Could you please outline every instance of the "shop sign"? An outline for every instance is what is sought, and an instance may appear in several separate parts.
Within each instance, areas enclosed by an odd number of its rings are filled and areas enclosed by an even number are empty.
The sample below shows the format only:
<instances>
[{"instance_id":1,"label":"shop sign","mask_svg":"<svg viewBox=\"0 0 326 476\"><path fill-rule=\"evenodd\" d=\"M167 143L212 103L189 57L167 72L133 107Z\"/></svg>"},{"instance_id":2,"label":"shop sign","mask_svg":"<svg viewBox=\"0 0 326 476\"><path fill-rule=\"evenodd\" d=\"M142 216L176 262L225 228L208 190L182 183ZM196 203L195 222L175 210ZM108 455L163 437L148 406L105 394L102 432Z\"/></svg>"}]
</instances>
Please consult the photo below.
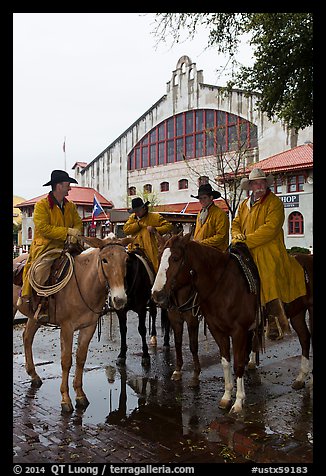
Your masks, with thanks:
<instances>
[{"instance_id":1,"label":"shop sign","mask_svg":"<svg viewBox=\"0 0 326 476\"><path fill-rule=\"evenodd\" d=\"M282 195L278 197L283 201L283 203L285 208L290 208L299 207L299 194L295 194L293 195Z\"/></svg>"}]
</instances>

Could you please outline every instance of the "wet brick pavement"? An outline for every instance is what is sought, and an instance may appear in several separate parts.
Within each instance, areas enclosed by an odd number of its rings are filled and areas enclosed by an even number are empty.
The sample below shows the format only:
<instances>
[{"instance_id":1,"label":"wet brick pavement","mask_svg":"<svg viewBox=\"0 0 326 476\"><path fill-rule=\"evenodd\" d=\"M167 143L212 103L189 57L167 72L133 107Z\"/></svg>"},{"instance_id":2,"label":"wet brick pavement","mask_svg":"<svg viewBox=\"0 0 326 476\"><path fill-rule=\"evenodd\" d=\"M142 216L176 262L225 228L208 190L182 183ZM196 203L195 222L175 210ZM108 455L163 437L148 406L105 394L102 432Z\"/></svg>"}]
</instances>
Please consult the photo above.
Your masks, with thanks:
<instances>
[{"instance_id":1,"label":"wet brick pavement","mask_svg":"<svg viewBox=\"0 0 326 476\"><path fill-rule=\"evenodd\" d=\"M300 360L293 334L284 345L286 349L293 342L297 353L281 360L266 362L260 370L262 377L273 380L271 386L256 386L253 380L247 389L247 408L245 417L233 418L220 411L217 418L208 408L208 416L200 416L206 423L204 432L201 425L196 431L182 429L185 415L181 415L182 424L174 422L174 414L159 415L160 407L147 400L142 408L142 418L137 407L134 419L122 418L118 424L110 424L102 417L93 423L91 418L86 419L88 408L85 413L76 409L72 415L63 415L60 411L60 372L58 346L58 330L42 328L40 340L34 344L34 353L38 371L44 382L38 390L30 387L29 378L24 369L21 339L21 325L14 327L13 446L13 463L162 463L257 463L310 464L313 460L312 429L312 411L311 390L306 388L296 392L288 388L293 373L298 371ZM194 391L182 387L184 400L189 402L187 411L191 416L198 401L197 411L201 409L200 392L205 391L207 400L214 398L214 408L217 404L216 390L212 386L217 384L220 394L222 382L220 365L213 366L210 362L212 351L216 352L216 346L212 339L201 337L200 350L206 349L207 354L200 352L202 368L201 385L199 392L194 396ZM112 322L105 322L100 343L95 335L91 343L85 371L85 382L109 363L115 364L119 340L112 329ZM129 345L127 373L138 377L142 370L140 365L139 338L128 326ZM157 350L151 349L152 364L148 375L151 380L154 374L159 382L163 376L168 359L159 345ZM186 383L186 373L190 374L191 364L190 357L185 355L184 378ZM164 438L158 429L165 425L167 434ZM170 354L173 363L174 348L172 339ZM97 394L99 399L93 406L100 405L101 394ZM166 383L174 388L175 384L168 379ZM304 412L296 419L293 413ZM272 409L279 408L276 416ZM291 411L285 414L284 407ZM71 394L74 399L71 380ZM88 396L91 392L85 388Z\"/></svg>"}]
</instances>

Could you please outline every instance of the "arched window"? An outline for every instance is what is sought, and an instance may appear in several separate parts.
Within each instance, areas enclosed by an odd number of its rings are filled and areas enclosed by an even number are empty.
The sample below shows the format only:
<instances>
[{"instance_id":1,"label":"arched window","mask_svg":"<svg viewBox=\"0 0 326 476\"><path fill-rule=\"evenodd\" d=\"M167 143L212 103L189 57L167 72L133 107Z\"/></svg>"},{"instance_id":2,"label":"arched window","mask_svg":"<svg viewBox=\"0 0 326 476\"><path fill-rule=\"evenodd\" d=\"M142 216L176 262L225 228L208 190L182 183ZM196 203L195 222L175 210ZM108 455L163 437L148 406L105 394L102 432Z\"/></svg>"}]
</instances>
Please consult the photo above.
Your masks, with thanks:
<instances>
[{"instance_id":1,"label":"arched window","mask_svg":"<svg viewBox=\"0 0 326 476\"><path fill-rule=\"evenodd\" d=\"M145 193L151 193L152 191L152 185L150 184L145 184L143 187L144 194Z\"/></svg>"},{"instance_id":2,"label":"arched window","mask_svg":"<svg viewBox=\"0 0 326 476\"><path fill-rule=\"evenodd\" d=\"M169 191L169 182L162 182L160 185L160 191L163 192Z\"/></svg>"},{"instance_id":3,"label":"arched window","mask_svg":"<svg viewBox=\"0 0 326 476\"><path fill-rule=\"evenodd\" d=\"M183 179L179 180L178 184L178 188L179 190L188 189L188 180L186 179Z\"/></svg>"},{"instance_id":4,"label":"arched window","mask_svg":"<svg viewBox=\"0 0 326 476\"><path fill-rule=\"evenodd\" d=\"M194 78L194 70L192 67L189 71L189 80L193 80Z\"/></svg>"},{"instance_id":5,"label":"arched window","mask_svg":"<svg viewBox=\"0 0 326 476\"><path fill-rule=\"evenodd\" d=\"M196 109L186 111L167 118L147 132L128 154L128 170L136 170L173 163L187 159L213 156L230 151L236 151L244 145L247 149L257 147L257 126L242 117L223 111L211 109Z\"/></svg>"},{"instance_id":6,"label":"arched window","mask_svg":"<svg viewBox=\"0 0 326 476\"><path fill-rule=\"evenodd\" d=\"M176 73L174 76L173 84L174 86L178 85L178 76Z\"/></svg>"},{"instance_id":7,"label":"arched window","mask_svg":"<svg viewBox=\"0 0 326 476\"><path fill-rule=\"evenodd\" d=\"M200 176L198 180L198 186L205 185L203 184L208 184L209 182L209 177L205 176Z\"/></svg>"},{"instance_id":8,"label":"arched window","mask_svg":"<svg viewBox=\"0 0 326 476\"><path fill-rule=\"evenodd\" d=\"M129 196L136 195L136 187L132 186L130 188L129 186L128 193Z\"/></svg>"},{"instance_id":9,"label":"arched window","mask_svg":"<svg viewBox=\"0 0 326 476\"><path fill-rule=\"evenodd\" d=\"M28 233L27 231L28 239L28 240L32 240L32 227L28 227Z\"/></svg>"},{"instance_id":10,"label":"arched window","mask_svg":"<svg viewBox=\"0 0 326 476\"><path fill-rule=\"evenodd\" d=\"M288 230L289 235L299 234L303 234L304 232L304 222L302 214L299 212L293 212L289 215L288 220Z\"/></svg>"}]
</instances>

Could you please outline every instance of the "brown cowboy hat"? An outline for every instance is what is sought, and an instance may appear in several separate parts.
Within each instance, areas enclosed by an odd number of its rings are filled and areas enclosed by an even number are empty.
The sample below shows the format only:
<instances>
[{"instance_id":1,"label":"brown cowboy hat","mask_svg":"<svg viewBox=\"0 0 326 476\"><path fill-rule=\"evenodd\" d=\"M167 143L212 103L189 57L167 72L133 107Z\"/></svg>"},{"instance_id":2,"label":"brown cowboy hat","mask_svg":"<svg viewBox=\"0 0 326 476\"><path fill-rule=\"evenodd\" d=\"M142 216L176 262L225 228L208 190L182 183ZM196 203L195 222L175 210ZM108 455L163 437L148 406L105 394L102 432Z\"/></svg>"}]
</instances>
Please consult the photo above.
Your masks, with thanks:
<instances>
[{"instance_id":1,"label":"brown cowboy hat","mask_svg":"<svg viewBox=\"0 0 326 476\"><path fill-rule=\"evenodd\" d=\"M198 194L197 196L191 195L191 197L198 199L203 195L208 195L208 196L212 195L214 199L220 198L221 196L220 192L213 190L210 184L203 184L202 186L201 184L198 190Z\"/></svg>"},{"instance_id":2,"label":"brown cowboy hat","mask_svg":"<svg viewBox=\"0 0 326 476\"><path fill-rule=\"evenodd\" d=\"M133 199L131 205L131 209L128 210L129 213L133 213L138 211L147 206L151 203L148 200L145 204L143 201L140 197L138 197Z\"/></svg>"},{"instance_id":3,"label":"brown cowboy hat","mask_svg":"<svg viewBox=\"0 0 326 476\"><path fill-rule=\"evenodd\" d=\"M267 176L263 170L259 168L254 168L250 173L248 178L243 178L240 183L241 188L244 190L250 190L250 182L257 180L265 179L268 187L272 185L274 181L274 177L271 174Z\"/></svg>"},{"instance_id":4,"label":"brown cowboy hat","mask_svg":"<svg viewBox=\"0 0 326 476\"><path fill-rule=\"evenodd\" d=\"M65 182L74 183L78 183L74 178L70 177L66 171L60 170L53 170L51 174L51 180L43 185L44 186L54 185L58 183Z\"/></svg>"}]
</instances>

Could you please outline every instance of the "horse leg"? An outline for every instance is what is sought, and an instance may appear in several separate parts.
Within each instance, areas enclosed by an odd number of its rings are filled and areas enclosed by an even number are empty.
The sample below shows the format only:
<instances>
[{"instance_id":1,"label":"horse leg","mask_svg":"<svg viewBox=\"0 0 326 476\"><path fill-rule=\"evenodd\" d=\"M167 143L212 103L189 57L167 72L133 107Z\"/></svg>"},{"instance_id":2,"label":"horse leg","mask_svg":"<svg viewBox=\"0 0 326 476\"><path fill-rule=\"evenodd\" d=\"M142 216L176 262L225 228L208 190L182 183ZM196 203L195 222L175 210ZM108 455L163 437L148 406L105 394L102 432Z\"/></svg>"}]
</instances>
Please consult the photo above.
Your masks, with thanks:
<instances>
[{"instance_id":1,"label":"horse leg","mask_svg":"<svg viewBox=\"0 0 326 476\"><path fill-rule=\"evenodd\" d=\"M138 331L141 337L142 341L142 365L145 366L149 366L150 364L150 357L148 352L148 348L146 340L146 307L145 309L139 312L138 317L139 315Z\"/></svg>"},{"instance_id":2,"label":"horse leg","mask_svg":"<svg viewBox=\"0 0 326 476\"><path fill-rule=\"evenodd\" d=\"M87 356L90 341L94 334L97 323L88 327L84 328L79 331L78 341L78 345L76 353L76 367L73 385L76 395L76 408L87 408L89 402L83 390L83 371Z\"/></svg>"},{"instance_id":3,"label":"horse leg","mask_svg":"<svg viewBox=\"0 0 326 476\"><path fill-rule=\"evenodd\" d=\"M174 381L178 381L181 379L182 375L181 369L183 364L182 351L182 347L183 329L184 321L179 312L173 310L169 310L168 313L169 319L173 329L175 346L176 356L176 367L170 379Z\"/></svg>"},{"instance_id":4,"label":"horse leg","mask_svg":"<svg viewBox=\"0 0 326 476\"><path fill-rule=\"evenodd\" d=\"M244 377L244 373L246 361L246 357L248 346L247 335L241 328L232 338L233 353L234 365L234 371L236 378L236 398L235 402L231 408L229 412L237 414L242 411L245 398Z\"/></svg>"},{"instance_id":5,"label":"horse leg","mask_svg":"<svg viewBox=\"0 0 326 476\"><path fill-rule=\"evenodd\" d=\"M193 374L190 384L191 387L197 387L199 384L199 377L201 370L198 355L198 337L199 323L197 318L193 316L190 311L188 320L186 319L188 329L189 341L190 349L192 354L194 367Z\"/></svg>"},{"instance_id":6,"label":"horse leg","mask_svg":"<svg viewBox=\"0 0 326 476\"><path fill-rule=\"evenodd\" d=\"M25 366L27 374L31 377L31 385L34 387L39 387L42 385L42 381L38 374L36 373L34 364L33 357L32 347L35 334L38 329L39 329L40 325L36 320L32 318L28 318L23 334L23 340L25 356Z\"/></svg>"},{"instance_id":7,"label":"horse leg","mask_svg":"<svg viewBox=\"0 0 326 476\"><path fill-rule=\"evenodd\" d=\"M170 346L170 322L168 317L168 313L167 309L161 308L161 326L163 329L164 334L163 343L163 349L168 349Z\"/></svg>"},{"instance_id":8,"label":"horse leg","mask_svg":"<svg viewBox=\"0 0 326 476\"><path fill-rule=\"evenodd\" d=\"M217 343L219 347L221 356L221 360L224 376L224 393L219 403L218 407L224 410L229 409L231 405L231 401L233 386L233 382L231 368L230 344L230 340L228 336L221 336L219 333L216 337L216 333L212 334Z\"/></svg>"},{"instance_id":9,"label":"horse leg","mask_svg":"<svg viewBox=\"0 0 326 476\"><path fill-rule=\"evenodd\" d=\"M304 387L306 378L309 373L309 363L310 343L311 335L307 326L305 318L305 310L295 316L290 318L291 324L298 336L300 343L302 351L301 361L301 365L299 373L291 387L296 390L300 389Z\"/></svg>"},{"instance_id":10,"label":"horse leg","mask_svg":"<svg viewBox=\"0 0 326 476\"><path fill-rule=\"evenodd\" d=\"M157 347L157 332L156 327L157 309L156 305L154 301L150 300L149 307L149 312L150 330L150 334L151 336L150 341L150 345L155 347L156 345Z\"/></svg>"},{"instance_id":11,"label":"horse leg","mask_svg":"<svg viewBox=\"0 0 326 476\"><path fill-rule=\"evenodd\" d=\"M60 389L61 394L62 398L61 404L62 412L67 413L71 413L73 410L73 406L69 394L69 375L72 363L72 354L73 334L73 330L69 325L63 326L62 324L60 332L61 356L62 378Z\"/></svg>"},{"instance_id":12,"label":"horse leg","mask_svg":"<svg viewBox=\"0 0 326 476\"><path fill-rule=\"evenodd\" d=\"M122 310L123 311L117 311L118 318L119 320L120 342L120 352L116 361L116 364L121 366L126 364L127 342L126 344L127 326L127 312Z\"/></svg>"}]
</instances>

